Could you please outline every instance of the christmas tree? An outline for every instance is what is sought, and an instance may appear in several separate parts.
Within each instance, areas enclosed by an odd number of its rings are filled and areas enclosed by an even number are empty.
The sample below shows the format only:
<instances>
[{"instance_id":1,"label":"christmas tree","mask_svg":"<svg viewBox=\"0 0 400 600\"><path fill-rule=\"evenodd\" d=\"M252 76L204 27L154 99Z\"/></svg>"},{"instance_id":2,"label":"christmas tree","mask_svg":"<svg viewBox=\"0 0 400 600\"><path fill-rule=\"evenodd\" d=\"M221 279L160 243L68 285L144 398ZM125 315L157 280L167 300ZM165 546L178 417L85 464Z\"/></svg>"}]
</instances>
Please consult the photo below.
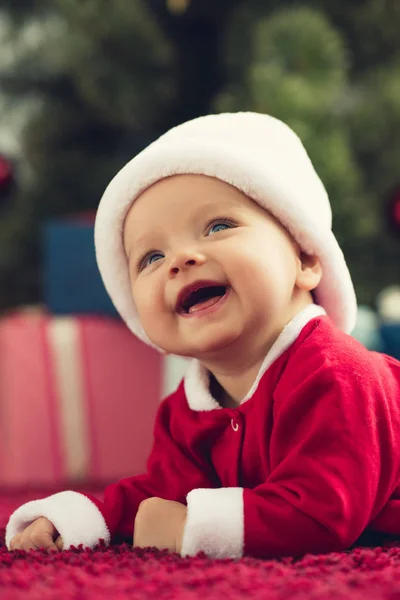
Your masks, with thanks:
<instances>
[{"instance_id":1,"label":"christmas tree","mask_svg":"<svg viewBox=\"0 0 400 600\"><path fill-rule=\"evenodd\" d=\"M315 0L310 2L206 0L39 0L1 0L0 37L3 49L0 58L0 153L12 162L16 184L7 190L7 202L1 199L0 309L41 300L41 279L40 226L45 218L95 209L106 185L115 172L137 152L171 126L205 113L229 110L258 110L286 120L298 132L329 192L334 212L334 230L347 257L360 302L373 303L377 293L386 285L397 282L395 269L400 263L400 237L388 232L385 216L385 202L400 183L398 168L400 161L400 39L400 6L388 0L369 1Z\"/></svg>"}]
</instances>

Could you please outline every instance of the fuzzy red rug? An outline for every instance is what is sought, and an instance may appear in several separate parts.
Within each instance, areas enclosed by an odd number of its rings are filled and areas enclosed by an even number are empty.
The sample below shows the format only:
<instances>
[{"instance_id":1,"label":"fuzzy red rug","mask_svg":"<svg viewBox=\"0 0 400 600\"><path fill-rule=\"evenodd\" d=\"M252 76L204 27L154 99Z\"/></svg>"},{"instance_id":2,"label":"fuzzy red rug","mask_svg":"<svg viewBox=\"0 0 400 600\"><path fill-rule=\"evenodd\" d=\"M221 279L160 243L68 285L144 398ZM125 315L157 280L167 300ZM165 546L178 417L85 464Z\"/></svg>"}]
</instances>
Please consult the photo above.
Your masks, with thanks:
<instances>
[{"instance_id":1,"label":"fuzzy red rug","mask_svg":"<svg viewBox=\"0 0 400 600\"><path fill-rule=\"evenodd\" d=\"M357 548L347 553L305 557L300 560L263 561L246 558L239 561L224 560L214 561L201 556L191 559L183 559L176 555L150 550L137 551L125 544L109 548L101 547L93 551L69 550L52 556L40 551L27 553L20 551L9 553L4 546L4 530L9 514L23 502L46 494L31 493L8 495L0 494L0 600L44 600L56 598L60 600L145 599L159 600L232 599L247 598L259 600L334 600L350 599L355 600L400 600L400 546L393 545L383 548L363 549Z\"/></svg>"}]
</instances>

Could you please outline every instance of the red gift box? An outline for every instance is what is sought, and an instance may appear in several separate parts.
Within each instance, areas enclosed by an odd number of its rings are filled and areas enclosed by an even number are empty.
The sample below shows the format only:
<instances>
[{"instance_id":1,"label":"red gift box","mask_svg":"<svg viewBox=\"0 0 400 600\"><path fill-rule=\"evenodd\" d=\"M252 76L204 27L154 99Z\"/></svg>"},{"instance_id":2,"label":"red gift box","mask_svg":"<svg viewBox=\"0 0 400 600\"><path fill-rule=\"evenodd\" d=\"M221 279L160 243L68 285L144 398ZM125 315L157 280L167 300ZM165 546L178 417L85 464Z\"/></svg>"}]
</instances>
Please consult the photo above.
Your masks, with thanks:
<instances>
[{"instance_id":1,"label":"red gift box","mask_svg":"<svg viewBox=\"0 0 400 600\"><path fill-rule=\"evenodd\" d=\"M163 391L162 356L135 338L121 322L108 318L88 316L64 317L20 313L0 319L0 486L52 486L80 482L101 484L144 471L152 442L154 419Z\"/></svg>"}]
</instances>

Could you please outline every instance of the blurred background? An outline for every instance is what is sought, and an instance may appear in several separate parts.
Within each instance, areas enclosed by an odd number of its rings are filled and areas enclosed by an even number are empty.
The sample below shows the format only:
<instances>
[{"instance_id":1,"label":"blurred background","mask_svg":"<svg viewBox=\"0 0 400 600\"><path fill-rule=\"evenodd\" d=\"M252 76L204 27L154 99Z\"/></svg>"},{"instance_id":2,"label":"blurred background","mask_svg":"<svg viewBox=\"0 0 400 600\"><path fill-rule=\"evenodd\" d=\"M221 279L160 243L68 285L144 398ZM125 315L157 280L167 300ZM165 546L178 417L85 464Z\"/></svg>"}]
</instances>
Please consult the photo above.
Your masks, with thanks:
<instances>
[{"instance_id":1,"label":"blurred background","mask_svg":"<svg viewBox=\"0 0 400 600\"><path fill-rule=\"evenodd\" d=\"M0 0L0 371L0 445L0 483L22 483L29 472L35 481L85 480L91 472L94 480L106 480L141 469L150 444L152 421L160 397L175 388L186 365L180 360L164 361L127 333L107 299L96 269L93 245L93 217L103 190L116 172L133 156L169 128L184 121L211 112L250 110L268 113L284 120L299 134L329 192L334 214L334 231L346 257L355 285L361 312L354 335L371 348L400 357L400 3L396 0L125 0ZM53 460L39 474L32 458L37 449L37 438L28 443L29 425L42 411L52 418L43 429L42 455L50 453ZM141 396L133 413L107 409L111 397L114 407L128 404L126 398ZM26 455L18 454L9 431L13 425L16 439L25 440ZM143 441L137 464L122 460L122 456L137 454L138 438ZM118 394L114 386L116 368L122 369ZM121 347L133 359L122 368L123 360ZM143 372L148 373L153 384L143 384ZM110 352L99 359L99 346ZM130 428L132 420L139 422L134 434ZM107 433L111 443L105 447L103 440ZM45 439L47 429L54 437Z\"/></svg>"}]
</instances>

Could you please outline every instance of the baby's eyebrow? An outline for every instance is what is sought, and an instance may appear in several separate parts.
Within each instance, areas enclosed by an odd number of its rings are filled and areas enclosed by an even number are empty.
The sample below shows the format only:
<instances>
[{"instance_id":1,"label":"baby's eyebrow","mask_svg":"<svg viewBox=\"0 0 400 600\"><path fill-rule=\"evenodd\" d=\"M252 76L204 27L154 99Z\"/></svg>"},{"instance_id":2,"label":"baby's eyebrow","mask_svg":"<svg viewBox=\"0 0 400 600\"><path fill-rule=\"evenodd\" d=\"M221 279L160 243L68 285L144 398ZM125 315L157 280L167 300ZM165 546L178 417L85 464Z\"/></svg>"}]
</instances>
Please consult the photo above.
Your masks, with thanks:
<instances>
[{"instance_id":1,"label":"baby's eyebrow","mask_svg":"<svg viewBox=\"0 0 400 600\"><path fill-rule=\"evenodd\" d=\"M130 245L127 255L128 265L130 265L133 259L134 258L145 252L149 247L150 249L151 244L146 242L146 239L150 239L148 238L151 237L146 235L139 238L140 243L135 243Z\"/></svg>"},{"instance_id":2,"label":"baby's eyebrow","mask_svg":"<svg viewBox=\"0 0 400 600\"><path fill-rule=\"evenodd\" d=\"M194 220L197 220L202 217L207 220L212 213L216 217L229 216L229 214L237 214L243 210L243 207L239 204L233 202L229 202L225 201L226 202L215 203L217 202L210 202L205 206L201 207L199 210L194 213Z\"/></svg>"},{"instance_id":3,"label":"baby's eyebrow","mask_svg":"<svg viewBox=\"0 0 400 600\"><path fill-rule=\"evenodd\" d=\"M150 243L146 240L149 240L154 237L154 232L150 232L152 233L147 233L142 235L130 245L130 250L129 254L131 254L132 250L136 250L139 249L144 246L146 246Z\"/></svg>"}]
</instances>

